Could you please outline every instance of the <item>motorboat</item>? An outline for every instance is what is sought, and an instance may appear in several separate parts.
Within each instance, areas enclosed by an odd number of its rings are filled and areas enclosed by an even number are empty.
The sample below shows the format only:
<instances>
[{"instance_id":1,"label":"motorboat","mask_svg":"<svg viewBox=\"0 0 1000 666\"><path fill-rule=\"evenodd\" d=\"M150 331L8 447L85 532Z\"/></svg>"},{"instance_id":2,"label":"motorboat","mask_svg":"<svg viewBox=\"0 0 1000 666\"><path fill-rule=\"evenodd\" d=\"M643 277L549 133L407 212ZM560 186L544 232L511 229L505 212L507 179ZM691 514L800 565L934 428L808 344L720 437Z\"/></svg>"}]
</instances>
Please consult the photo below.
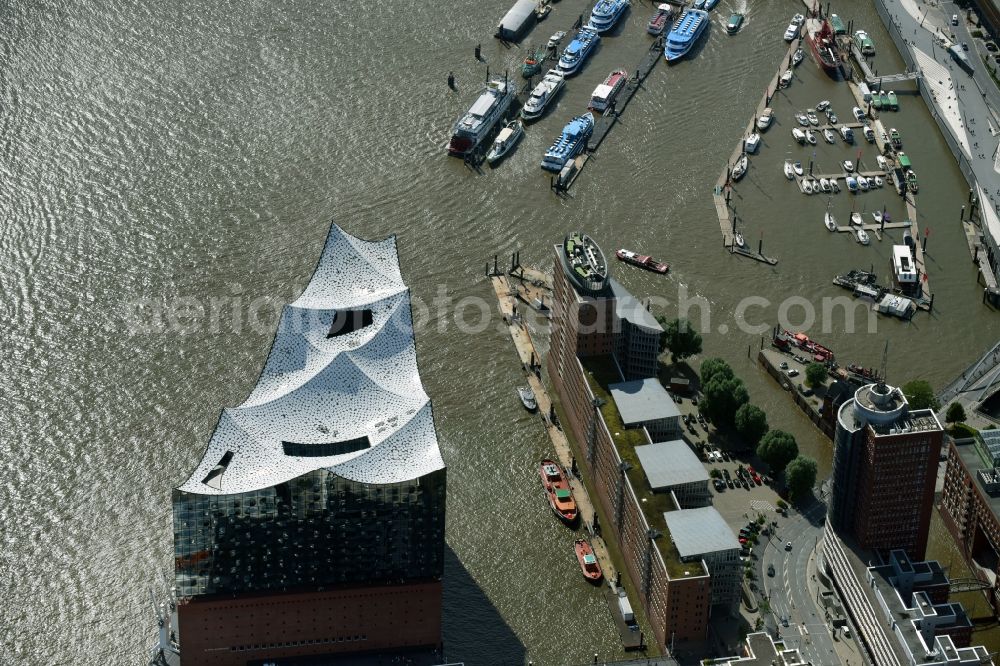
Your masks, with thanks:
<instances>
[{"instance_id":1,"label":"motorboat","mask_svg":"<svg viewBox=\"0 0 1000 666\"><path fill-rule=\"evenodd\" d=\"M502 129L494 140L492 147L487 157L487 161L491 166L503 159L515 146L524 134L523 123L519 120L513 120Z\"/></svg>"},{"instance_id":2,"label":"motorboat","mask_svg":"<svg viewBox=\"0 0 1000 666\"><path fill-rule=\"evenodd\" d=\"M825 193L832 193L832 186L829 179L825 178L821 178L819 182L821 191Z\"/></svg>"},{"instance_id":3,"label":"motorboat","mask_svg":"<svg viewBox=\"0 0 1000 666\"><path fill-rule=\"evenodd\" d=\"M882 98L880 92L875 91L871 96L870 103L872 108L878 110L882 110L883 108Z\"/></svg>"},{"instance_id":4,"label":"motorboat","mask_svg":"<svg viewBox=\"0 0 1000 666\"><path fill-rule=\"evenodd\" d=\"M850 173L854 171L855 167L851 160L845 160L842 162L842 166L846 173Z\"/></svg>"},{"instance_id":5,"label":"motorboat","mask_svg":"<svg viewBox=\"0 0 1000 666\"><path fill-rule=\"evenodd\" d=\"M804 193L808 195L813 194L814 190L813 185L811 179L806 178L801 181L801 188Z\"/></svg>"},{"instance_id":6,"label":"motorboat","mask_svg":"<svg viewBox=\"0 0 1000 666\"><path fill-rule=\"evenodd\" d=\"M734 231L734 241L737 247L741 248L745 248L745 240L743 234L739 231Z\"/></svg>"},{"instance_id":7,"label":"motorboat","mask_svg":"<svg viewBox=\"0 0 1000 666\"><path fill-rule=\"evenodd\" d=\"M744 146L745 153L752 154L756 153L759 148L761 141L761 136L758 132L753 132L745 139Z\"/></svg>"},{"instance_id":8,"label":"motorboat","mask_svg":"<svg viewBox=\"0 0 1000 666\"><path fill-rule=\"evenodd\" d=\"M914 171L911 169L906 172L906 184L908 189L915 194L918 192L918 184L916 176Z\"/></svg>"},{"instance_id":9,"label":"motorboat","mask_svg":"<svg viewBox=\"0 0 1000 666\"><path fill-rule=\"evenodd\" d=\"M863 218L861 213L856 212L852 212L850 216L850 220L852 225L859 226L863 226Z\"/></svg>"},{"instance_id":10,"label":"motorboat","mask_svg":"<svg viewBox=\"0 0 1000 666\"><path fill-rule=\"evenodd\" d=\"M656 273L663 274L667 273L669 269L669 264L658 261L647 255L642 255L632 251L623 248L616 251L616 257L621 261Z\"/></svg>"},{"instance_id":11,"label":"motorboat","mask_svg":"<svg viewBox=\"0 0 1000 666\"><path fill-rule=\"evenodd\" d=\"M540 464L539 471L547 499L552 510L558 518L568 525L573 525L576 521L579 514L577 505L573 496L572 489L565 474L560 466L554 461L550 459L543 459Z\"/></svg>"},{"instance_id":12,"label":"motorboat","mask_svg":"<svg viewBox=\"0 0 1000 666\"><path fill-rule=\"evenodd\" d=\"M843 139L846 143L853 144L854 140L854 135L853 130L849 127L845 125L840 127L839 131Z\"/></svg>"},{"instance_id":13,"label":"motorboat","mask_svg":"<svg viewBox=\"0 0 1000 666\"><path fill-rule=\"evenodd\" d=\"M532 389L529 385L518 387L517 391L523 406L530 412L536 412L538 407L536 399Z\"/></svg>"},{"instance_id":14,"label":"motorboat","mask_svg":"<svg viewBox=\"0 0 1000 666\"><path fill-rule=\"evenodd\" d=\"M845 25L842 19L836 14L831 14L830 19L831 25L834 31L835 35L843 35L847 34L847 30Z\"/></svg>"},{"instance_id":15,"label":"motorboat","mask_svg":"<svg viewBox=\"0 0 1000 666\"><path fill-rule=\"evenodd\" d=\"M491 133L494 127L504 119L512 103L516 98L516 89L512 82L500 79L496 79L489 82L480 92L479 96L470 108L455 124L448 148L449 155L463 157L474 153L478 147Z\"/></svg>"},{"instance_id":16,"label":"motorboat","mask_svg":"<svg viewBox=\"0 0 1000 666\"><path fill-rule=\"evenodd\" d=\"M876 137L873 129L869 126L865 125L862 130L865 138L869 143L875 143Z\"/></svg>"},{"instance_id":17,"label":"motorboat","mask_svg":"<svg viewBox=\"0 0 1000 666\"><path fill-rule=\"evenodd\" d=\"M705 0L704 7L704 11L709 11L715 8L720 0Z\"/></svg>"},{"instance_id":18,"label":"motorboat","mask_svg":"<svg viewBox=\"0 0 1000 666\"><path fill-rule=\"evenodd\" d=\"M902 148L902 143L900 134L896 128L890 128L889 136L891 144L894 149L898 150Z\"/></svg>"},{"instance_id":19,"label":"motorboat","mask_svg":"<svg viewBox=\"0 0 1000 666\"><path fill-rule=\"evenodd\" d=\"M710 20L707 12L697 9L691 9L685 11L670 30L664 48L664 56L667 62L676 62L685 56L691 49L708 26Z\"/></svg>"},{"instance_id":20,"label":"motorboat","mask_svg":"<svg viewBox=\"0 0 1000 666\"><path fill-rule=\"evenodd\" d=\"M798 67L804 59L804 53L803 49L799 48L793 54L791 58L791 63L793 67Z\"/></svg>"},{"instance_id":21,"label":"motorboat","mask_svg":"<svg viewBox=\"0 0 1000 666\"><path fill-rule=\"evenodd\" d=\"M853 231L858 242L863 245L870 245L870 238L868 233L862 228L857 228Z\"/></svg>"},{"instance_id":22,"label":"motorboat","mask_svg":"<svg viewBox=\"0 0 1000 666\"><path fill-rule=\"evenodd\" d=\"M652 16L647 24L647 33L658 36L662 34L673 15L674 11L673 6L667 3L663 3L658 6L656 13Z\"/></svg>"},{"instance_id":23,"label":"motorboat","mask_svg":"<svg viewBox=\"0 0 1000 666\"><path fill-rule=\"evenodd\" d=\"M541 163L541 167L546 170L558 172L570 161L586 147L587 141L592 133L594 124L594 115L589 112L580 116L574 117L563 129L559 137L546 152Z\"/></svg>"},{"instance_id":24,"label":"motorboat","mask_svg":"<svg viewBox=\"0 0 1000 666\"><path fill-rule=\"evenodd\" d=\"M593 7L589 21L589 26L599 33L604 33L612 29L627 10L630 5L630 0L597 0L597 3Z\"/></svg>"},{"instance_id":25,"label":"motorboat","mask_svg":"<svg viewBox=\"0 0 1000 666\"><path fill-rule=\"evenodd\" d=\"M817 145L817 140L815 134L811 129L807 129L805 132L806 137L806 141L811 145Z\"/></svg>"},{"instance_id":26,"label":"motorboat","mask_svg":"<svg viewBox=\"0 0 1000 666\"><path fill-rule=\"evenodd\" d=\"M548 50L552 50L556 49L561 42L565 37L567 33L561 30L554 33L549 39L546 47Z\"/></svg>"},{"instance_id":27,"label":"motorboat","mask_svg":"<svg viewBox=\"0 0 1000 666\"><path fill-rule=\"evenodd\" d=\"M705 0L694 0L692 6L695 9L700 10L704 10L705 6Z\"/></svg>"},{"instance_id":28,"label":"motorboat","mask_svg":"<svg viewBox=\"0 0 1000 666\"><path fill-rule=\"evenodd\" d=\"M888 93L885 91L880 90L878 93L880 107L885 110L891 110L891 102ZM874 98L873 100L873 106L874 104Z\"/></svg>"},{"instance_id":29,"label":"motorboat","mask_svg":"<svg viewBox=\"0 0 1000 666\"><path fill-rule=\"evenodd\" d=\"M866 31L862 30L859 30L854 33L854 43L860 51L863 56L870 57L875 55L876 51L874 43Z\"/></svg>"},{"instance_id":30,"label":"motorboat","mask_svg":"<svg viewBox=\"0 0 1000 666\"><path fill-rule=\"evenodd\" d=\"M521 69L521 74L523 78L530 79L541 71L543 61L545 54L541 51L536 52L530 52L524 59Z\"/></svg>"},{"instance_id":31,"label":"motorboat","mask_svg":"<svg viewBox=\"0 0 1000 666\"><path fill-rule=\"evenodd\" d=\"M822 132L823 136L827 143L832 144L836 143L836 133L829 128L825 128Z\"/></svg>"},{"instance_id":32,"label":"motorboat","mask_svg":"<svg viewBox=\"0 0 1000 666\"><path fill-rule=\"evenodd\" d=\"M887 171L889 169L889 165L888 161L885 156L880 154L876 156L876 160L878 168L883 171Z\"/></svg>"},{"instance_id":33,"label":"motorboat","mask_svg":"<svg viewBox=\"0 0 1000 666\"><path fill-rule=\"evenodd\" d=\"M829 100L821 100L816 106L816 110L820 112L824 112L830 108L830 104Z\"/></svg>"},{"instance_id":34,"label":"motorboat","mask_svg":"<svg viewBox=\"0 0 1000 666\"><path fill-rule=\"evenodd\" d=\"M839 193L841 190L837 180L835 179L831 179L831 185L833 193Z\"/></svg>"},{"instance_id":35,"label":"motorboat","mask_svg":"<svg viewBox=\"0 0 1000 666\"><path fill-rule=\"evenodd\" d=\"M809 122L807 114L797 114L796 119L799 124L804 127L809 127Z\"/></svg>"},{"instance_id":36,"label":"motorboat","mask_svg":"<svg viewBox=\"0 0 1000 666\"><path fill-rule=\"evenodd\" d=\"M598 585L603 577L603 572L590 544L586 539L579 539L574 542L574 548L582 573L587 581Z\"/></svg>"},{"instance_id":37,"label":"motorboat","mask_svg":"<svg viewBox=\"0 0 1000 666\"><path fill-rule=\"evenodd\" d=\"M832 213L831 214L828 209L824 215L824 223L826 227L829 231L834 232L838 230L837 224L835 219Z\"/></svg>"},{"instance_id":38,"label":"motorboat","mask_svg":"<svg viewBox=\"0 0 1000 666\"><path fill-rule=\"evenodd\" d=\"M793 15L793 16L790 22L793 25L798 26L802 26L805 21L805 17L802 13L797 13Z\"/></svg>"},{"instance_id":39,"label":"motorboat","mask_svg":"<svg viewBox=\"0 0 1000 666\"><path fill-rule=\"evenodd\" d=\"M603 113L613 106L614 100L625 86L628 79L628 72L623 69L612 71L605 80L594 89L588 109L597 112Z\"/></svg>"},{"instance_id":40,"label":"motorboat","mask_svg":"<svg viewBox=\"0 0 1000 666\"><path fill-rule=\"evenodd\" d=\"M764 109L763 113L756 121L757 128L762 131L766 131L772 123L774 118L774 114L772 109L769 107Z\"/></svg>"},{"instance_id":41,"label":"motorboat","mask_svg":"<svg viewBox=\"0 0 1000 666\"><path fill-rule=\"evenodd\" d=\"M744 151L737 160L731 171L731 176L733 181L738 181L744 176L748 168L749 161L747 155Z\"/></svg>"},{"instance_id":42,"label":"motorboat","mask_svg":"<svg viewBox=\"0 0 1000 666\"><path fill-rule=\"evenodd\" d=\"M546 107L564 86L565 78L561 71L554 69L550 69L543 78L535 87L520 112L521 117L526 120L533 120L539 118L544 112Z\"/></svg>"},{"instance_id":43,"label":"motorboat","mask_svg":"<svg viewBox=\"0 0 1000 666\"><path fill-rule=\"evenodd\" d=\"M809 108L811 109L807 109L806 115L808 121L811 125L818 126L819 122L815 109Z\"/></svg>"},{"instance_id":44,"label":"motorboat","mask_svg":"<svg viewBox=\"0 0 1000 666\"><path fill-rule=\"evenodd\" d=\"M572 41L564 50L558 62L558 67L567 77L578 72L586 60L600 41L600 37L596 30L586 27L580 29Z\"/></svg>"},{"instance_id":45,"label":"motorboat","mask_svg":"<svg viewBox=\"0 0 1000 666\"><path fill-rule=\"evenodd\" d=\"M544 20L551 11L552 7L551 6L550 0L539 0L534 11L537 22L538 21Z\"/></svg>"},{"instance_id":46,"label":"motorboat","mask_svg":"<svg viewBox=\"0 0 1000 666\"><path fill-rule=\"evenodd\" d=\"M791 83L793 76L793 72L791 69L787 69L780 77L778 83L779 88L787 88Z\"/></svg>"},{"instance_id":47,"label":"motorboat","mask_svg":"<svg viewBox=\"0 0 1000 666\"><path fill-rule=\"evenodd\" d=\"M827 117L830 124L837 124L839 121L837 115L830 110L828 110Z\"/></svg>"},{"instance_id":48,"label":"motorboat","mask_svg":"<svg viewBox=\"0 0 1000 666\"><path fill-rule=\"evenodd\" d=\"M799 35L800 30L800 26L793 23L790 23L786 29L783 36L784 41L789 42L789 43L795 40Z\"/></svg>"},{"instance_id":49,"label":"motorboat","mask_svg":"<svg viewBox=\"0 0 1000 666\"><path fill-rule=\"evenodd\" d=\"M804 131L796 127L791 130L792 135L795 140L800 144L804 144L806 140L806 136Z\"/></svg>"},{"instance_id":50,"label":"motorboat","mask_svg":"<svg viewBox=\"0 0 1000 666\"><path fill-rule=\"evenodd\" d=\"M874 179L874 183L877 188L882 188L884 185L884 180L883 178L879 176L875 176ZM871 178L868 180L872 180Z\"/></svg>"},{"instance_id":51,"label":"motorboat","mask_svg":"<svg viewBox=\"0 0 1000 666\"><path fill-rule=\"evenodd\" d=\"M786 178L793 181L795 176L793 167L791 161L787 160L784 163L783 171Z\"/></svg>"},{"instance_id":52,"label":"motorboat","mask_svg":"<svg viewBox=\"0 0 1000 666\"><path fill-rule=\"evenodd\" d=\"M846 176L846 184L849 191L855 193L859 190L857 179L853 176Z\"/></svg>"},{"instance_id":53,"label":"motorboat","mask_svg":"<svg viewBox=\"0 0 1000 666\"><path fill-rule=\"evenodd\" d=\"M875 222L880 224L883 220L883 215L882 211L878 210L877 210L873 212L872 211L872 216Z\"/></svg>"},{"instance_id":54,"label":"motorboat","mask_svg":"<svg viewBox=\"0 0 1000 666\"><path fill-rule=\"evenodd\" d=\"M794 173L798 176L802 176L804 172L801 161L797 161L793 163L793 167Z\"/></svg>"},{"instance_id":55,"label":"motorboat","mask_svg":"<svg viewBox=\"0 0 1000 666\"><path fill-rule=\"evenodd\" d=\"M853 106L852 109L852 113L855 119L859 122L864 122L866 118L866 114L864 110L857 106Z\"/></svg>"},{"instance_id":56,"label":"motorboat","mask_svg":"<svg viewBox=\"0 0 1000 666\"><path fill-rule=\"evenodd\" d=\"M737 34L742 26L745 16L741 13L737 12L732 14L731 15L727 23L726 30L729 35Z\"/></svg>"},{"instance_id":57,"label":"motorboat","mask_svg":"<svg viewBox=\"0 0 1000 666\"><path fill-rule=\"evenodd\" d=\"M857 178L858 184L862 191L867 191L871 188L867 178L859 175Z\"/></svg>"},{"instance_id":58,"label":"motorboat","mask_svg":"<svg viewBox=\"0 0 1000 666\"><path fill-rule=\"evenodd\" d=\"M889 108L894 111L897 111L899 107L897 97L894 91L890 90L888 93L888 98Z\"/></svg>"}]
</instances>

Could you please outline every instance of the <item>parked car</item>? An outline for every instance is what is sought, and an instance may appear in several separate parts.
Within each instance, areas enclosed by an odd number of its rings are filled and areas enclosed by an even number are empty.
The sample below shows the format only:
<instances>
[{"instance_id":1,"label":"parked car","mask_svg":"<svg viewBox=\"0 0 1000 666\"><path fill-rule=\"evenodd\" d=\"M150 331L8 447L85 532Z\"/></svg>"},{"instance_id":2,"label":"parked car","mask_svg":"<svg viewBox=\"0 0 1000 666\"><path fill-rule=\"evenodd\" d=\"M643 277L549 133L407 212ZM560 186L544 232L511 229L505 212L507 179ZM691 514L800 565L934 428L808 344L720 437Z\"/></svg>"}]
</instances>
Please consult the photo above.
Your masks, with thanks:
<instances>
[{"instance_id":1,"label":"parked car","mask_svg":"<svg viewBox=\"0 0 1000 666\"><path fill-rule=\"evenodd\" d=\"M725 481L726 484L729 489L733 489L734 488L734 484L732 480L732 479L727 477Z\"/></svg>"},{"instance_id":2,"label":"parked car","mask_svg":"<svg viewBox=\"0 0 1000 666\"><path fill-rule=\"evenodd\" d=\"M996 52L998 49L997 45L993 42L991 41L987 41L984 45L986 49L990 52Z\"/></svg>"},{"instance_id":3,"label":"parked car","mask_svg":"<svg viewBox=\"0 0 1000 666\"><path fill-rule=\"evenodd\" d=\"M788 370L786 374L790 377L795 377L799 375L799 370L793 368Z\"/></svg>"},{"instance_id":4,"label":"parked car","mask_svg":"<svg viewBox=\"0 0 1000 666\"><path fill-rule=\"evenodd\" d=\"M958 14L953 14L951 18L951 25L956 26L959 24L959 19Z\"/></svg>"},{"instance_id":5,"label":"parked car","mask_svg":"<svg viewBox=\"0 0 1000 666\"><path fill-rule=\"evenodd\" d=\"M780 369L785 370L789 368L788 363L783 361L783 362L780 363Z\"/></svg>"},{"instance_id":6,"label":"parked car","mask_svg":"<svg viewBox=\"0 0 1000 666\"><path fill-rule=\"evenodd\" d=\"M767 572L769 577L774 577L775 575L775 569L773 565L774 564L769 564Z\"/></svg>"},{"instance_id":7,"label":"parked car","mask_svg":"<svg viewBox=\"0 0 1000 666\"><path fill-rule=\"evenodd\" d=\"M969 49L968 43L962 42L961 46L964 51L968 51Z\"/></svg>"},{"instance_id":8,"label":"parked car","mask_svg":"<svg viewBox=\"0 0 1000 666\"><path fill-rule=\"evenodd\" d=\"M785 545L785 550L787 551L791 551L793 546L792 545L792 544L789 540Z\"/></svg>"}]
</instances>

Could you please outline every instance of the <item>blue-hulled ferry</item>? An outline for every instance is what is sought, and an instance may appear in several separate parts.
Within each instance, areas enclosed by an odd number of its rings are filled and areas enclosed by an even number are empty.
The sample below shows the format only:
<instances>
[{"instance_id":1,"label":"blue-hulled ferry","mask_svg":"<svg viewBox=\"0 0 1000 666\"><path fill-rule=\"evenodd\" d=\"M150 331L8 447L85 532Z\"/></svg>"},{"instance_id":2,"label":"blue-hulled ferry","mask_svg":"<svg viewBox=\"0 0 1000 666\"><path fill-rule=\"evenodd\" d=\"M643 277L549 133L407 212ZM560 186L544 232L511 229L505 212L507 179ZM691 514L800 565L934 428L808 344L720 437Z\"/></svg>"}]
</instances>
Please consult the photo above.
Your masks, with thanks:
<instances>
[{"instance_id":1,"label":"blue-hulled ferry","mask_svg":"<svg viewBox=\"0 0 1000 666\"><path fill-rule=\"evenodd\" d=\"M589 26L599 33L603 33L611 29L625 12L630 4L630 0L598 0L593 9L589 21Z\"/></svg>"},{"instance_id":2,"label":"blue-hulled ferry","mask_svg":"<svg viewBox=\"0 0 1000 666\"><path fill-rule=\"evenodd\" d=\"M687 54L708 26L709 20L708 13L702 10L690 9L685 11L674 25L669 34L664 49L665 58L669 62L677 61Z\"/></svg>"},{"instance_id":3,"label":"blue-hulled ferry","mask_svg":"<svg viewBox=\"0 0 1000 666\"><path fill-rule=\"evenodd\" d=\"M560 136L546 152L541 163L541 167L546 170L558 172L571 160L584 149L588 140L592 133L594 125L594 114L588 113L575 117L564 127Z\"/></svg>"},{"instance_id":4,"label":"blue-hulled ferry","mask_svg":"<svg viewBox=\"0 0 1000 666\"><path fill-rule=\"evenodd\" d=\"M596 30L585 27L580 30L563 52L558 63L558 68L567 76L577 73L599 42L600 37Z\"/></svg>"}]
</instances>

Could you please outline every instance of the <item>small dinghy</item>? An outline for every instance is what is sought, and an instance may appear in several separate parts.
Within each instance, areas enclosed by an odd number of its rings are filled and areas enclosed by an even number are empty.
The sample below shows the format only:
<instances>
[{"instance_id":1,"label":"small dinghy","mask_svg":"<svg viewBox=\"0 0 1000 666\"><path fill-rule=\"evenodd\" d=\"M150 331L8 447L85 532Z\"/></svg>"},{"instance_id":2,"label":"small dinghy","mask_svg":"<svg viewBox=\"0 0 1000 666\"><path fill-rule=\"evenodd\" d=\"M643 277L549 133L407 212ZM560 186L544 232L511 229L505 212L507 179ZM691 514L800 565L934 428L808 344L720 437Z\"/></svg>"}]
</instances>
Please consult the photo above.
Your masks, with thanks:
<instances>
[{"instance_id":1,"label":"small dinghy","mask_svg":"<svg viewBox=\"0 0 1000 666\"><path fill-rule=\"evenodd\" d=\"M850 173L854 171L854 166L852 160L844 160L842 163L843 169L844 167L845 172Z\"/></svg>"},{"instance_id":2,"label":"small dinghy","mask_svg":"<svg viewBox=\"0 0 1000 666\"><path fill-rule=\"evenodd\" d=\"M799 160L793 163L793 168L796 175L801 176L803 175L803 169L802 164Z\"/></svg>"},{"instance_id":3,"label":"small dinghy","mask_svg":"<svg viewBox=\"0 0 1000 666\"><path fill-rule=\"evenodd\" d=\"M875 222L880 224L883 220L883 215L882 211L874 211L873 213L872 211L872 216Z\"/></svg>"},{"instance_id":4,"label":"small dinghy","mask_svg":"<svg viewBox=\"0 0 1000 666\"><path fill-rule=\"evenodd\" d=\"M734 238L736 245L740 248L745 248L745 239L740 231L734 231Z\"/></svg>"}]
</instances>

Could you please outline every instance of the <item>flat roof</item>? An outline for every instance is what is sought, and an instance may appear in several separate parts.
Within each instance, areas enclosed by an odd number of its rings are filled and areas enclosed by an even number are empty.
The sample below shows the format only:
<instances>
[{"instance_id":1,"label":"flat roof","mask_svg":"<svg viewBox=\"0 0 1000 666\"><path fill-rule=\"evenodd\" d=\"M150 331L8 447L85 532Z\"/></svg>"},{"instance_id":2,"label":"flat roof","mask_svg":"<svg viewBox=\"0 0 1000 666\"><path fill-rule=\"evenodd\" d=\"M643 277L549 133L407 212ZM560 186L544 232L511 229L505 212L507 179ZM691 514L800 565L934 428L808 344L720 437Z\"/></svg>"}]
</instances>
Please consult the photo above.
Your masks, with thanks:
<instances>
[{"instance_id":1,"label":"flat roof","mask_svg":"<svg viewBox=\"0 0 1000 666\"><path fill-rule=\"evenodd\" d=\"M729 550L739 550L741 547L736 536L718 511L713 506L681 510L665 513L664 518L681 558L697 557L705 554Z\"/></svg>"},{"instance_id":2,"label":"flat roof","mask_svg":"<svg viewBox=\"0 0 1000 666\"><path fill-rule=\"evenodd\" d=\"M627 321L652 333L663 333L663 328L656 319L623 285L611 277L608 282L616 301L616 313L619 318Z\"/></svg>"},{"instance_id":3,"label":"flat roof","mask_svg":"<svg viewBox=\"0 0 1000 666\"><path fill-rule=\"evenodd\" d=\"M708 481L709 475L704 466L685 441L677 440L654 443L649 445L636 447L635 452L653 490L661 490L688 483Z\"/></svg>"},{"instance_id":4,"label":"flat roof","mask_svg":"<svg viewBox=\"0 0 1000 666\"><path fill-rule=\"evenodd\" d=\"M622 419L623 424L628 425L638 424L667 418L678 417L680 412L676 405L662 384L655 378L647 378L641 380L637 380L610 385L608 389L617 407Z\"/></svg>"}]
</instances>

